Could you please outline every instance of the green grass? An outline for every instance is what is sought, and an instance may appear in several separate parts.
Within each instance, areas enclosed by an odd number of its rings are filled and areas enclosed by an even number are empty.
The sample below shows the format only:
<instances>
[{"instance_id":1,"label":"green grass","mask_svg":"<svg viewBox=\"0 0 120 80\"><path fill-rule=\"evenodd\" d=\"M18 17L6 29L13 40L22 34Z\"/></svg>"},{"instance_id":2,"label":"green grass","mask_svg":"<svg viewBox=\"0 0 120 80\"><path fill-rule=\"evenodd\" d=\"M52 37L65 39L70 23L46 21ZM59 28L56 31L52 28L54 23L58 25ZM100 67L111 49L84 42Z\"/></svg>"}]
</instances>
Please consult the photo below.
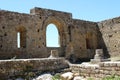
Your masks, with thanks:
<instances>
[{"instance_id":1,"label":"green grass","mask_svg":"<svg viewBox=\"0 0 120 80\"><path fill-rule=\"evenodd\" d=\"M107 76L107 77L100 79L103 80L120 80L120 76L110 75L112 76ZM53 76L52 79L53 80L61 80L60 75L61 74L57 74ZM93 78L89 78L86 80L96 80Z\"/></svg>"},{"instance_id":2,"label":"green grass","mask_svg":"<svg viewBox=\"0 0 120 80\"><path fill-rule=\"evenodd\" d=\"M53 76L52 79L53 80L61 80L60 75L61 74L57 74Z\"/></svg>"},{"instance_id":3,"label":"green grass","mask_svg":"<svg viewBox=\"0 0 120 80\"><path fill-rule=\"evenodd\" d=\"M120 76L116 76L112 75L114 76L109 76L102 79L103 80L120 80Z\"/></svg>"},{"instance_id":4,"label":"green grass","mask_svg":"<svg viewBox=\"0 0 120 80\"><path fill-rule=\"evenodd\" d=\"M119 76L112 75L107 77L100 79L103 80L120 80L120 76ZM94 80L96 79L90 78L86 79L89 80Z\"/></svg>"},{"instance_id":5,"label":"green grass","mask_svg":"<svg viewBox=\"0 0 120 80\"><path fill-rule=\"evenodd\" d=\"M89 78L86 80L95 80L93 78Z\"/></svg>"}]
</instances>

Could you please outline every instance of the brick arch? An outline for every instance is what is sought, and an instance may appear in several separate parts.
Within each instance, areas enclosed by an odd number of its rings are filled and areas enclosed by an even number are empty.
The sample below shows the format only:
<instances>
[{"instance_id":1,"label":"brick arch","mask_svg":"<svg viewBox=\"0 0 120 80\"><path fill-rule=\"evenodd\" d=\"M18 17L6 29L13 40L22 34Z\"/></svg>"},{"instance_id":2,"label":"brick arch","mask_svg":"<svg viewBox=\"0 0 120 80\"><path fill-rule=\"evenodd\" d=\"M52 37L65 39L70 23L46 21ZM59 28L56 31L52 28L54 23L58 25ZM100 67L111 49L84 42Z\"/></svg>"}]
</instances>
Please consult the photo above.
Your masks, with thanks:
<instances>
[{"instance_id":1,"label":"brick arch","mask_svg":"<svg viewBox=\"0 0 120 80\"><path fill-rule=\"evenodd\" d=\"M57 28L58 29L58 32L60 37L60 45L62 47L66 46L67 45L67 42L68 40L67 40L67 26L66 23L61 18L58 18L58 17L53 17L53 16L51 16L49 17L44 21L43 26L42 25L43 33L44 35L46 35L46 29L47 29L47 27L49 24L54 24ZM45 43L46 43L46 36L45 37L44 39L45 39L44 41L45 41ZM46 45L46 44L45 45Z\"/></svg>"}]
</instances>

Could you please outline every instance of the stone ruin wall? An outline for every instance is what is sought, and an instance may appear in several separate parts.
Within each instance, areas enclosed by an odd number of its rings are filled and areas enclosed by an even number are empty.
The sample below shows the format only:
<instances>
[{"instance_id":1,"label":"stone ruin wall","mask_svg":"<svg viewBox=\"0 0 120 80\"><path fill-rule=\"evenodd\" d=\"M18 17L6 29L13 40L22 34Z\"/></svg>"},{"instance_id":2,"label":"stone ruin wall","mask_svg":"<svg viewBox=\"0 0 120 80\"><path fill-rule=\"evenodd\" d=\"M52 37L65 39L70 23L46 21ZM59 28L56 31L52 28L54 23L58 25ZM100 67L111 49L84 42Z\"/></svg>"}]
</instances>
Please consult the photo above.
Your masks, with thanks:
<instances>
[{"instance_id":1,"label":"stone ruin wall","mask_svg":"<svg viewBox=\"0 0 120 80\"><path fill-rule=\"evenodd\" d=\"M96 29L96 23L85 21L80 20L72 19L72 15L69 13L51 10L47 9L35 8L33 9L31 9L30 14L26 14L14 12L7 11L1 10L0 13L0 55L1 53L0 58L3 59L9 59L14 57L19 58L32 58L37 57L35 58L44 57L48 57L50 54L50 49L57 49L55 48L47 48L46 45L46 27L51 23L55 24L58 29L60 37L60 46L62 46L58 49L59 51L59 55L61 56L65 56L69 54L69 51L68 50L70 47L71 44L74 50L74 54L77 54L79 58L86 58L88 57L87 53L86 42L85 38L87 37L86 35L87 33L89 37L89 34L93 36L93 39L95 36L95 41L91 43L95 43L91 46L91 49L95 49L96 47L96 37L97 31L95 31ZM21 48L17 48L17 32L21 32L23 36L22 35L23 41L22 46ZM92 38L91 36L90 38ZM88 52L90 52L89 50ZM66 54L67 52L68 54ZM92 42L92 39L91 40Z\"/></svg>"},{"instance_id":2,"label":"stone ruin wall","mask_svg":"<svg viewBox=\"0 0 120 80\"><path fill-rule=\"evenodd\" d=\"M68 55L73 54L77 57L75 58L93 58L95 50L95 49L100 48L101 48L105 51L104 52L108 57L108 53L110 53L110 56L115 56L119 54L119 43L119 18L116 18L100 22L93 22L75 19L72 18L72 14L70 13L57 11L53 10L38 8L33 8L35 9L31 9L30 14L28 14L13 12L8 11L0 10L0 59L9 59L14 57L19 58L39 58L48 57L50 54L51 49L57 49L59 54L59 56L65 57L66 56L70 56ZM58 48L52 48L46 47L46 27L51 23L55 24L58 30L60 37L60 47ZM17 32L21 32L23 36L22 35L23 40L21 45L23 46L21 48L17 48Z\"/></svg>"},{"instance_id":3,"label":"stone ruin wall","mask_svg":"<svg viewBox=\"0 0 120 80\"><path fill-rule=\"evenodd\" d=\"M55 11L48 11L43 9L39 9L39 11L44 12L40 14L42 15L38 15L37 11L33 12L35 11L31 10L31 14L25 14L13 12L7 11L0 11L0 55L1 53L0 58L3 59L11 58L15 56L18 58L26 58L43 57L47 57L51 54L49 53L47 53L46 42L46 28L48 24L53 23L59 26L60 30L64 33L61 33L61 46L63 47L69 42L67 42L69 38L65 38L68 36L65 32L67 32L67 27L64 27L69 25L61 22L60 24L60 20L55 16L63 18L62 19L61 21L65 20L68 21L65 19L69 18L69 14L65 13L63 13ZM17 32L20 32L18 31L23 32L23 33L25 40L23 41L24 45L23 44L21 48L17 48ZM48 14L46 14L51 12L53 14L49 15ZM61 29L60 25L61 26L64 25ZM67 21L66 23L68 23ZM64 39L64 43L63 41ZM62 49L61 51L63 51ZM65 16L67 17L64 17Z\"/></svg>"},{"instance_id":4,"label":"stone ruin wall","mask_svg":"<svg viewBox=\"0 0 120 80\"><path fill-rule=\"evenodd\" d=\"M31 57L31 56L34 57L39 57L39 56L38 55L40 51L42 55L40 57L44 57L45 57L46 53L45 44L44 39L41 33L40 28L42 20L39 17L39 16L30 15L26 14L22 14L14 12L4 11L0 11L0 55L1 53L0 57L1 59L4 58L11 58L15 56L18 58ZM17 48L17 32L19 31L23 31L25 36L24 35L25 39L24 43L25 45L21 47L23 48Z\"/></svg>"},{"instance_id":5,"label":"stone ruin wall","mask_svg":"<svg viewBox=\"0 0 120 80\"><path fill-rule=\"evenodd\" d=\"M120 76L120 62L102 62L98 64L83 64L79 65L81 64L76 65L74 64L70 65L70 67L73 73L77 73L81 76L87 78L95 78L95 80L98 79L96 80L101 80L101 78L104 78L112 75L112 76L116 75L114 76Z\"/></svg>"},{"instance_id":6,"label":"stone ruin wall","mask_svg":"<svg viewBox=\"0 0 120 80\"><path fill-rule=\"evenodd\" d=\"M17 59L5 60L1 60L0 63L0 76L1 80L7 80L13 78L18 77L22 76L20 77L31 75L35 77L40 75L41 73L46 72L51 72L60 71L60 70L68 67L68 64L66 63L64 58L46 58L38 59L40 58L36 58L34 59Z\"/></svg>"},{"instance_id":7,"label":"stone ruin wall","mask_svg":"<svg viewBox=\"0 0 120 80\"><path fill-rule=\"evenodd\" d=\"M93 58L95 49L97 49L98 45L99 47L97 37L98 33L97 24L94 22L86 21L75 19L73 19L73 23L74 27L71 29L72 35L72 41L71 42L73 43L74 51L75 55L80 57L81 58L90 58L88 59Z\"/></svg>"},{"instance_id":8,"label":"stone ruin wall","mask_svg":"<svg viewBox=\"0 0 120 80\"><path fill-rule=\"evenodd\" d=\"M105 49L106 46L106 53L109 53L109 56L112 57L119 57L120 51L120 17L116 17L116 18L111 19L100 22L98 24L99 29L101 33L102 37L101 39L103 39L104 43L101 42L103 41L100 41L101 46L100 44L100 46Z\"/></svg>"}]
</instances>

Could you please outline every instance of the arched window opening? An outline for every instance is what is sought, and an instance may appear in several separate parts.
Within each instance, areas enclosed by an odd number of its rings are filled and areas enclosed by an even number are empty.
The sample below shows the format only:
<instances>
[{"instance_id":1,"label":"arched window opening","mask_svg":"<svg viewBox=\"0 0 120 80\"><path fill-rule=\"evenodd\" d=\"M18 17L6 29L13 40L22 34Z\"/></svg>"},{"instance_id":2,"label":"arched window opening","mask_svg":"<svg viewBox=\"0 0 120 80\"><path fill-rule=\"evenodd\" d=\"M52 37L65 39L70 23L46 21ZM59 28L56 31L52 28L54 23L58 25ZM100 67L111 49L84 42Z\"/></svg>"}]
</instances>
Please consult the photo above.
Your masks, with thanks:
<instances>
[{"instance_id":1,"label":"arched window opening","mask_svg":"<svg viewBox=\"0 0 120 80\"><path fill-rule=\"evenodd\" d=\"M17 48L26 48L26 32L25 28L19 28L18 32L17 33Z\"/></svg>"},{"instance_id":2,"label":"arched window opening","mask_svg":"<svg viewBox=\"0 0 120 80\"><path fill-rule=\"evenodd\" d=\"M46 46L49 47L60 47L59 41L60 43L59 38L59 33L57 28L54 24L50 24L47 26L46 33Z\"/></svg>"}]
</instances>

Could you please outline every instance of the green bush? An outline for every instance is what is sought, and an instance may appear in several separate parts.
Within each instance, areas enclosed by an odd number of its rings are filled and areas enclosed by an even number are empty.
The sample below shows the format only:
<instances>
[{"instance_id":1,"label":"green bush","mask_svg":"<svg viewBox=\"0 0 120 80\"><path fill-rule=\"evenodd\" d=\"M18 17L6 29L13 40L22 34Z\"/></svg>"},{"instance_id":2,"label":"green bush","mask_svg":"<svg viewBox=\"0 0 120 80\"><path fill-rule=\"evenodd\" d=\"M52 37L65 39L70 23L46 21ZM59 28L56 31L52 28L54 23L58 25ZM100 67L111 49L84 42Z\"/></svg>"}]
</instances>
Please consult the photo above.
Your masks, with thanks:
<instances>
[{"instance_id":1,"label":"green bush","mask_svg":"<svg viewBox=\"0 0 120 80\"><path fill-rule=\"evenodd\" d=\"M103 80L120 80L120 76L110 75L112 76L107 76L107 77L100 79ZM93 78L89 78L86 80L95 80Z\"/></svg>"},{"instance_id":2,"label":"green bush","mask_svg":"<svg viewBox=\"0 0 120 80\"><path fill-rule=\"evenodd\" d=\"M88 80L95 80L92 78L88 78Z\"/></svg>"},{"instance_id":3,"label":"green bush","mask_svg":"<svg viewBox=\"0 0 120 80\"><path fill-rule=\"evenodd\" d=\"M57 74L53 76L52 79L53 80L60 80L60 74Z\"/></svg>"},{"instance_id":4,"label":"green bush","mask_svg":"<svg viewBox=\"0 0 120 80\"><path fill-rule=\"evenodd\" d=\"M120 80L120 76L118 76L112 75L114 76L109 76L102 79L103 80Z\"/></svg>"}]
</instances>

